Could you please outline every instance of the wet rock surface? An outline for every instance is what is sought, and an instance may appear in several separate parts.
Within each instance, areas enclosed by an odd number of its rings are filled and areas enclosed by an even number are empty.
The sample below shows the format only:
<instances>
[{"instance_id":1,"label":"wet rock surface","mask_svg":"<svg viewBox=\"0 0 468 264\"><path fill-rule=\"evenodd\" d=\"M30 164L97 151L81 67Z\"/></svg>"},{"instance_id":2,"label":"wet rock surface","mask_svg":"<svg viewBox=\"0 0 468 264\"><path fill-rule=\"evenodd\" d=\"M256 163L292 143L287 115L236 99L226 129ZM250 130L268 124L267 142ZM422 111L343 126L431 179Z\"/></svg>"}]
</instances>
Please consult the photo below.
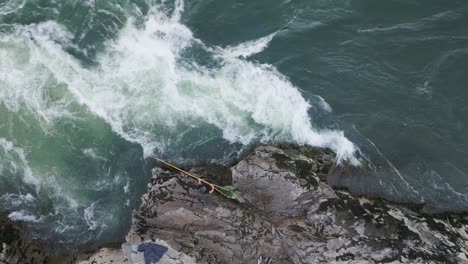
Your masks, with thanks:
<instances>
[{"instance_id":1,"label":"wet rock surface","mask_svg":"<svg viewBox=\"0 0 468 264\"><path fill-rule=\"evenodd\" d=\"M432 216L419 214L418 208L392 204L384 200L355 197L344 191L335 191L323 181L335 161L335 155L328 150L287 145L269 146L258 146L246 157L228 170L206 166L194 168L190 171L214 182L233 185L238 191L235 199L228 199L220 195L202 192L194 180L167 168L154 168L148 191L143 197L141 206L134 214L134 224L126 242L133 245L151 242L165 245L173 251L171 258L161 259L160 263L256 263L260 257L270 257L274 263L468 263L468 217L460 215L448 215Z\"/></svg>"},{"instance_id":2,"label":"wet rock surface","mask_svg":"<svg viewBox=\"0 0 468 264\"><path fill-rule=\"evenodd\" d=\"M22 225L9 220L6 214L0 212L0 264L14 263L23 264L30 264L49 263L46 253L40 244L34 241L29 240L24 232Z\"/></svg>"},{"instance_id":3,"label":"wet rock surface","mask_svg":"<svg viewBox=\"0 0 468 264\"><path fill-rule=\"evenodd\" d=\"M422 213L421 206L397 205L384 200L354 196L345 191L332 189L326 182L328 173L335 165L335 154L328 150L284 144L275 146L263 145L256 146L249 155L230 168L212 165L207 165L191 168L191 172L219 185L232 185L237 189L235 199L229 199L217 193L209 194L209 187L198 184L195 180L167 167L155 167L147 192L142 198L141 206L133 213L133 224L123 245L116 249L103 249L93 254L79 257L79 263L270 263L318 263L468 263L468 215L427 215Z\"/></svg>"}]
</instances>

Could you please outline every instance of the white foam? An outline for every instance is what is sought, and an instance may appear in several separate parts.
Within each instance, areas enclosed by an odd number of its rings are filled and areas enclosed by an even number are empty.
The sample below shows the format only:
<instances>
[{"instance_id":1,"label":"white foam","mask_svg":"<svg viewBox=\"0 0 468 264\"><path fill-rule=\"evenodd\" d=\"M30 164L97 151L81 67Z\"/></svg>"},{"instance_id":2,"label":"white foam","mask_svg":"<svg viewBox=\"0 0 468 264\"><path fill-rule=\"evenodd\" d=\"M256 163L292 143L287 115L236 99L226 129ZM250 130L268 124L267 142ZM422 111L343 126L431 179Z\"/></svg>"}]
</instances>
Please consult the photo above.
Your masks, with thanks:
<instances>
[{"instance_id":1,"label":"white foam","mask_svg":"<svg viewBox=\"0 0 468 264\"><path fill-rule=\"evenodd\" d=\"M38 41L44 41L53 37L55 42L62 43L67 43L71 35L58 27L53 22L48 22L28 27L17 27L17 31L10 35L0 35L0 105L3 104L9 111L16 112L26 109L40 119L44 129L54 121L54 120L61 117L68 118L74 117L67 108L71 98L53 101L50 97L51 90L58 85L55 81L51 73L47 68L47 64L41 61L41 48L36 46L29 38L31 34L30 30L34 29L34 38Z\"/></svg>"},{"instance_id":2,"label":"white foam","mask_svg":"<svg viewBox=\"0 0 468 264\"><path fill-rule=\"evenodd\" d=\"M19 9L23 8L27 0L9 0L3 3L0 3L0 15L4 15L15 12L18 12Z\"/></svg>"},{"instance_id":3,"label":"white foam","mask_svg":"<svg viewBox=\"0 0 468 264\"><path fill-rule=\"evenodd\" d=\"M177 143L181 131L208 124L220 129L224 138L232 142L247 144L257 140L266 141L291 141L321 147L329 147L336 151L339 157L357 163L353 155L356 147L339 131L318 131L313 128L308 114L309 104L291 83L271 65L249 62L242 59L263 50L273 38L275 33L259 40L224 49L217 47L208 47L199 40L195 39L191 31L179 22L183 7L183 1L177 1L172 16L167 16L156 9L151 11L144 25L137 27L131 19L121 31L117 39L105 42L105 49L96 59L98 66L86 69L63 49L69 44L70 34L61 26L53 22L18 27L13 37L1 37L0 46L13 42L15 47L2 50L2 58L6 58L9 66L17 71L11 77L7 71L3 79L10 80L8 91L12 94L13 87L33 93L41 93L47 85L45 80L35 83L46 75L55 82L64 84L78 102L111 125L113 130L129 141L141 144L147 157L156 149L163 151ZM39 95L30 100L26 96L13 94L2 100L8 104L22 101L45 120L50 120L55 112L63 118L67 112L66 103L44 107ZM214 68L202 67L194 62L185 60L184 51L195 45L203 47L220 66ZM26 55L22 63L14 59ZM28 76L25 82L20 78L24 76ZM223 54L215 52L225 50Z\"/></svg>"},{"instance_id":4,"label":"white foam","mask_svg":"<svg viewBox=\"0 0 468 264\"><path fill-rule=\"evenodd\" d=\"M123 188L124 193L127 194L129 193L130 189L130 182L128 179L124 187Z\"/></svg>"},{"instance_id":5,"label":"white foam","mask_svg":"<svg viewBox=\"0 0 468 264\"><path fill-rule=\"evenodd\" d=\"M32 194L28 193L25 195L21 194L17 194L7 193L0 197L0 203L4 208L17 207L24 205L32 205L32 204L36 199Z\"/></svg>"},{"instance_id":6,"label":"white foam","mask_svg":"<svg viewBox=\"0 0 468 264\"><path fill-rule=\"evenodd\" d=\"M10 219L15 221L38 222L43 219L44 215L36 216L31 212L22 208L36 208L41 202L41 197L48 196L47 200L52 201L54 205L54 211L50 214L64 215L68 215L79 208L80 204L66 186L61 186L56 180L58 176L53 167L46 173L40 174L31 168L27 159L27 152L23 149L15 145L10 141L0 137L0 166L2 170L0 170L0 177L17 177L22 183L18 182L17 184L21 185L24 183L30 185L35 188L35 195L40 194L37 198L30 193L23 194L7 193L0 196L0 205L7 210L12 212L9 216ZM22 186L18 186L20 190Z\"/></svg>"},{"instance_id":7,"label":"white foam","mask_svg":"<svg viewBox=\"0 0 468 264\"><path fill-rule=\"evenodd\" d=\"M325 101L323 97L319 96L315 96L319 99L319 103L323 110L325 110L327 112L331 112L333 111L331 106Z\"/></svg>"},{"instance_id":8,"label":"white foam","mask_svg":"<svg viewBox=\"0 0 468 264\"><path fill-rule=\"evenodd\" d=\"M26 151L23 149L16 146L10 141L4 138L0 138L0 172L3 172L3 170L8 169L10 173L17 174L21 176L25 183L30 184L36 186L38 185L38 180L34 176L26 158Z\"/></svg>"},{"instance_id":9,"label":"white foam","mask_svg":"<svg viewBox=\"0 0 468 264\"><path fill-rule=\"evenodd\" d=\"M98 223L94 216L95 207L97 203L98 202L94 202L88 207L84 209L84 218L90 230L94 230L98 227Z\"/></svg>"},{"instance_id":10,"label":"white foam","mask_svg":"<svg viewBox=\"0 0 468 264\"><path fill-rule=\"evenodd\" d=\"M52 168L42 180L41 184L42 184L43 189L48 190L48 194L50 199L52 199L55 203L55 208L60 207L59 210L77 210L81 204L74 196L70 191L67 186L59 184L56 178L60 177Z\"/></svg>"},{"instance_id":11,"label":"white foam","mask_svg":"<svg viewBox=\"0 0 468 264\"><path fill-rule=\"evenodd\" d=\"M266 49L272 40L276 35L279 32L275 32L263 37L258 39L245 42L239 44L235 46L229 46L223 49L222 50L226 56L246 58L261 52Z\"/></svg>"},{"instance_id":12,"label":"white foam","mask_svg":"<svg viewBox=\"0 0 468 264\"><path fill-rule=\"evenodd\" d=\"M100 234L105 231L105 230L108 226L108 224L112 224L115 219L113 215L106 212L104 208L100 204L101 200L97 200L99 201L94 202L88 207L84 209L84 218L89 230L98 230Z\"/></svg>"},{"instance_id":13,"label":"white foam","mask_svg":"<svg viewBox=\"0 0 468 264\"><path fill-rule=\"evenodd\" d=\"M86 149L82 149L82 153L86 156L91 158L95 160L100 160L107 161L107 159L97 154L95 149L93 148L84 148Z\"/></svg>"},{"instance_id":14,"label":"white foam","mask_svg":"<svg viewBox=\"0 0 468 264\"><path fill-rule=\"evenodd\" d=\"M19 210L21 211L16 211L9 214L8 217L10 219L14 221L31 222L37 222L41 221L34 215L30 212L25 210Z\"/></svg>"}]
</instances>

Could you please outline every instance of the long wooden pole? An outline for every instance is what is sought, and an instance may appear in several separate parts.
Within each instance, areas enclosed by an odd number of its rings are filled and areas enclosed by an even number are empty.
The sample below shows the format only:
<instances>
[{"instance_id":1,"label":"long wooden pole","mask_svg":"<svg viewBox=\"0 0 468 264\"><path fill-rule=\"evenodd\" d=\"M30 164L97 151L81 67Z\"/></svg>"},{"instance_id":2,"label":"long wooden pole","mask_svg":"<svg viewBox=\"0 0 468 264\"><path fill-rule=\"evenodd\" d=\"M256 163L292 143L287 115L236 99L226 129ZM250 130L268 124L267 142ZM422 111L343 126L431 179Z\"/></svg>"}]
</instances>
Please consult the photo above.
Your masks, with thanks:
<instances>
[{"instance_id":1,"label":"long wooden pole","mask_svg":"<svg viewBox=\"0 0 468 264\"><path fill-rule=\"evenodd\" d=\"M203 179L202 178L190 173L167 162L154 156L150 156L154 159L164 164L181 172L197 180L198 180L199 184L204 183L210 186L211 188L212 189L208 192L212 194L215 190L225 196L229 198L231 198L218 189L219 188L223 189L221 188L223 187L218 186Z\"/></svg>"}]
</instances>

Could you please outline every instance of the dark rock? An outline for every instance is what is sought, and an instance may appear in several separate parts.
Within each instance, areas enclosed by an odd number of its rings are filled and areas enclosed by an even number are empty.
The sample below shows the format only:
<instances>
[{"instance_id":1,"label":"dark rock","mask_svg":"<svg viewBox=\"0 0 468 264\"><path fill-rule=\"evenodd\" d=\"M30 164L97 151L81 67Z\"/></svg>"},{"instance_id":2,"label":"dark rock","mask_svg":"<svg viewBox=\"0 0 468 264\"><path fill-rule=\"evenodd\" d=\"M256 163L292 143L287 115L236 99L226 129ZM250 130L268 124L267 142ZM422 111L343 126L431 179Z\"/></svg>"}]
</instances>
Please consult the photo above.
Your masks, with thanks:
<instances>
[{"instance_id":1,"label":"dark rock","mask_svg":"<svg viewBox=\"0 0 468 264\"><path fill-rule=\"evenodd\" d=\"M167 167L155 167L147 192L142 198L141 206L133 213L133 225L121 249L102 249L93 254L79 257L80 263L145 263L157 261L161 263L362 263L468 263L468 215L427 215L420 205L401 205L378 199L354 196L343 190L334 190L325 181L330 170L336 170L335 155L331 150L284 144L274 146L258 145L237 164L229 168L207 165L190 168L191 172L219 185L233 185L237 190L233 200L217 193L208 194L209 186L199 185L197 181ZM6 229L1 250L0 261L6 256L23 256L15 252L11 246L18 241L18 233L14 229ZM142 247L156 246L157 250L142 251Z\"/></svg>"},{"instance_id":2,"label":"dark rock","mask_svg":"<svg viewBox=\"0 0 468 264\"><path fill-rule=\"evenodd\" d=\"M34 264L48 263L48 259L45 251L41 245L35 241L29 240L24 233L25 232L22 225L9 220L6 214L0 212L0 263Z\"/></svg>"},{"instance_id":3,"label":"dark rock","mask_svg":"<svg viewBox=\"0 0 468 264\"><path fill-rule=\"evenodd\" d=\"M234 185L238 191L236 199L232 200L217 194L200 193L195 181L177 172L168 172L156 167L148 192L143 196L141 206L134 214L134 224L128 236L128 244L136 245L150 241L163 242L173 251L171 258L163 258L160 263L256 263L269 257L273 263L466 263L468 255L468 217L460 215L430 216L424 215L410 207L392 204L383 200L351 196L347 191L336 191L321 180L335 163L335 155L328 150L287 145L271 146L260 145L254 148L252 152L231 169L231 174L211 175L209 179L218 183ZM202 166L191 170L199 175L209 174Z\"/></svg>"}]
</instances>

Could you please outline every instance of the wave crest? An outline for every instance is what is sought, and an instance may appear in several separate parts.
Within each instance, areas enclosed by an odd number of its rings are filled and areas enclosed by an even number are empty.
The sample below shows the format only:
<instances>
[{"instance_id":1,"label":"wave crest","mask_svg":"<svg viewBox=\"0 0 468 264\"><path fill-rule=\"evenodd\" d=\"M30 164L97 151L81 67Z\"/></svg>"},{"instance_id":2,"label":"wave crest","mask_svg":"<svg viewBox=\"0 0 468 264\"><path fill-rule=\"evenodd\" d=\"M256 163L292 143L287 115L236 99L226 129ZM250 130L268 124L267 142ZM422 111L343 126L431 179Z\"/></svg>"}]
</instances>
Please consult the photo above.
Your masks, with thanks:
<instances>
[{"instance_id":1,"label":"wave crest","mask_svg":"<svg viewBox=\"0 0 468 264\"><path fill-rule=\"evenodd\" d=\"M151 12L143 25L137 25L130 19L117 38L105 43L105 50L96 57L97 66L90 68L85 67L64 49L68 44L69 34L63 27L53 22L19 27L14 35L22 37L23 48L27 49L37 68L42 70L27 72L35 79L44 76L44 71L53 77L57 83L65 84L68 90L78 102L111 125L112 129L128 141L139 143L147 156L156 150L162 152L173 145L181 144L180 135L201 127L214 127L219 130L226 141L246 145L258 140L266 142L289 141L320 147L329 147L336 151L339 157L357 163L353 155L356 148L340 131L318 131L312 127L308 112L310 105L289 81L271 65L247 61L241 58L263 50L274 37L274 33L259 40L224 49L217 47L208 47L202 41L195 38L189 28L179 22L184 3L178 0L171 16L167 16L156 9ZM196 62L189 56L200 49L213 63L207 66ZM18 85L29 91L45 90L46 82ZM19 54L12 50L3 55L10 59ZM45 108L53 112L60 110L67 112L67 107L58 109ZM207 139L213 135L206 136L198 132L198 137ZM13 102L16 98L10 98L3 101ZM34 110L39 112L44 110L38 106ZM47 113L42 116L52 115Z\"/></svg>"}]
</instances>

